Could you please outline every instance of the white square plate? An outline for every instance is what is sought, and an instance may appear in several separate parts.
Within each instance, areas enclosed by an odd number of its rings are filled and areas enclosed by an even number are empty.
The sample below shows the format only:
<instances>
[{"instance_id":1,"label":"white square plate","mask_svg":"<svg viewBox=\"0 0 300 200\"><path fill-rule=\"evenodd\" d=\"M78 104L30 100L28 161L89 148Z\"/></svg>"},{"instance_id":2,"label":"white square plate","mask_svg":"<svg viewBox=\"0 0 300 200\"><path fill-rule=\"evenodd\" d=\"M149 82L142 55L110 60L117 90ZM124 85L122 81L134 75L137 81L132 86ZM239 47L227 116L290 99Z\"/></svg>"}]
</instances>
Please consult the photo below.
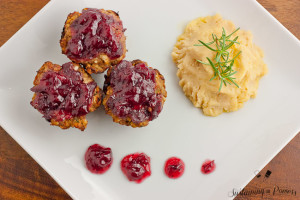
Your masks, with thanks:
<instances>
[{"instance_id":1,"label":"white square plate","mask_svg":"<svg viewBox=\"0 0 300 200\"><path fill-rule=\"evenodd\" d=\"M1 70L0 75L0 124L74 199L90 200L95 199L149 200L158 199L186 200L205 199L231 199L233 188L241 189L254 176L254 172L263 168L296 134L300 127L299 119L300 115L300 71L298 58L300 54L300 42L254 0L190 0L186 1L180 0L153 0L149 1L129 0L63 0L50 1L46 6L5 44L0 49ZM29 103L33 94L30 89L37 70L48 60L58 64L63 64L69 60L61 53L59 41L63 25L68 13L78 11L86 7L104 8L118 11L126 30L128 54L125 59L130 60L138 58L147 61L149 65L158 69L165 76L168 95L164 108L160 116L146 127L134 129L113 123L111 117L105 114L102 108L88 115L89 125L84 133L76 129L63 130L49 125L36 110L31 107ZM257 98L248 102L239 111L215 117L207 117L202 114L201 110L194 108L179 86L175 68L170 55L177 37L182 31L187 22L200 16L212 15L219 13L226 19L231 19L239 28L253 31L254 42L264 50L269 72L260 82ZM119 163L123 156L138 151L146 152L151 158L152 175L141 184L136 184L127 180L120 170ZM83 156L88 146L97 143L113 148L114 162L110 170L102 175L94 175L85 168ZM164 161L171 156L182 157L186 165L185 174L178 180L168 179L163 172ZM201 163L208 158L214 159L217 166L214 173L207 175L200 174ZM96 79L101 86L104 79L99 74Z\"/></svg>"}]
</instances>

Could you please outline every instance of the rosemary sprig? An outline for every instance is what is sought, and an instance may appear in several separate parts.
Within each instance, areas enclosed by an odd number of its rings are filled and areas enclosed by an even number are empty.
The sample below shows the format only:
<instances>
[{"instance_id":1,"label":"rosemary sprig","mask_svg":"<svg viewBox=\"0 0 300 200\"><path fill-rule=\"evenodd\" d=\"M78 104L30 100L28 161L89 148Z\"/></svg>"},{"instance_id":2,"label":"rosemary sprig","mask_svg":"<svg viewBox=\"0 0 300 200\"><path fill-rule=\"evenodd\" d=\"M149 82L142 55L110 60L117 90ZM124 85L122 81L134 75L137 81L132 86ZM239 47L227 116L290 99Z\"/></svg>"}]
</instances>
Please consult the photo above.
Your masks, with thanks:
<instances>
[{"instance_id":1,"label":"rosemary sprig","mask_svg":"<svg viewBox=\"0 0 300 200\"><path fill-rule=\"evenodd\" d=\"M220 79L220 83L219 92L221 91L223 85L223 83L226 87L228 83L230 86L232 83L237 87L239 88L239 85L233 80L236 79L232 76L238 72L232 69L235 59L241 54L241 50L234 56L230 59L230 53L228 49L235 44L240 44L240 43L236 41L238 40L238 36L237 35L234 39L230 39L233 34L237 32L240 28L238 28L230 34L226 36L226 32L224 28L222 28L222 35L219 39L215 34L212 34L213 41L206 43L200 40L198 40L200 44L194 44L194 46L204 46L210 50L216 52L216 55L214 59L214 62L210 59L207 56L206 58L208 62L204 62L200 60L196 61L199 62L205 65L209 65L213 68L214 72L214 76L209 80L211 81L218 77ZM215 49L210 46L214 44L215 44L216 48Z\"/></svg>"}]
</instances>

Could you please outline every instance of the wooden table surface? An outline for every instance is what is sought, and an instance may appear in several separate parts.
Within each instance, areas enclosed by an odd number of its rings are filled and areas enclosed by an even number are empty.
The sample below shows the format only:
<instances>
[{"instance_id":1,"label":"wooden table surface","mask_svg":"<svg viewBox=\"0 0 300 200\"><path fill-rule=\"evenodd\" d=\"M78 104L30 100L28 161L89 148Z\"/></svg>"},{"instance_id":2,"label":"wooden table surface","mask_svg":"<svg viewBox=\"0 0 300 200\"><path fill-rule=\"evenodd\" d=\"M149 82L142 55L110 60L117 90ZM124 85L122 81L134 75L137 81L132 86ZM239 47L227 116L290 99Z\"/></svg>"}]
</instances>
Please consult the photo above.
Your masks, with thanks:
<instances>
[{"instance_id":1,"label":"wooden table surface","mask_svg":"<svg viewBox=\"0 0 300 200\"><path fill-rule=\"evenodd\" d=\"M18 199L26 200L55 199L71 199L57 183L4 131L0 126L0 200L14 200ZM238 200L255 200L260 199L289 200L300 199L300 133L260 172L245 188L243 192L234 199ZM48 2L48 0L0 0L0 44L1 46ZM300 37L300 0L258 0L265 8L299 39ZM258 194L254 194L255 191L264 191L265 195Z\"/></svg>"}]
</instances>

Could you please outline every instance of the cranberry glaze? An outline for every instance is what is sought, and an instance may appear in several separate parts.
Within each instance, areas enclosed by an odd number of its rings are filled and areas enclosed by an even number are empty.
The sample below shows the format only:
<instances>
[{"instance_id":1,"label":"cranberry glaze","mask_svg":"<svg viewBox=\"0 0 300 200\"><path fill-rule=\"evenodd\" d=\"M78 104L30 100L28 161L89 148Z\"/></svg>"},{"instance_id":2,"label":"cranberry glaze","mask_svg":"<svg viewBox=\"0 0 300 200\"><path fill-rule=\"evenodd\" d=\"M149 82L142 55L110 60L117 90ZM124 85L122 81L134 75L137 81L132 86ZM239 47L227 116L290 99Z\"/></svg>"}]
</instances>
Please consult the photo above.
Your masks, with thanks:
<instances>
[{"instance_id":1,"label":"cranberry glaze","mask_svg":"<svg viewBox=\"0 0 300 200\"><path fill-rule=\"evenodd\" d=\"M130 118L132 122L137 124L146 121L150 121L157 118L162 109L163 105L163 95L155 93L156 82L155 80L156 72L154 69L150 68L143 62L136 64L134 67L131 62L124 60L116 66L112 67L110 76L106 78L104 89L106 91L108 86L111 86L113 90L113 93L110 97L107 102L107 107L111 110L114 115L119 117L123 119Z\"/></svg>"},{"instance_id":2,"label":"cranberry glaze","mask_svg":"<svg viewBox=\"0 0 300 200\"><path fill-rule=\"evenodd\" d=\"M97 57L99 53L103 53L107 55L110 59L114 59L120 57L123 53L123 48L120 42L120 40L124 31L122 21L117 18L112 15L114 14L109 14L103 10L95 9L84 9L79 17L72 22L70 26L71 34L71 39L68 41L66 54L70 59L83 60L89 60Z\"/></svg>"},{"instance_id":3,"label":"cranberry glaze","mask_svg":"<svg viewBox=\"0 0 300 200\"><path fill-rule=\"evenodd\" d=\"M131 154L124 157L121 162L121 169L124 174L125 174L129 181L134 181L137 183L141 183L143 180L151 175L150 161L150 157L143 153L134 153L136 154Z\"/></svg>"},{"instance_id":4,"label":"cranberry glaze","mask_svg":"<svg viewBox=\"0 0 300 200\"><path fill-rule=\"evenodd\" d=\"M87 169L93 173L98 174L102 174L108 170L113 162L112 153L111 149L109 148L104 147L98 144L94 144L88 148L85 154L85 160Z\"/></svg>"},{"instance_id":5,"label":"cranberry glaze","mask_svg":"<svg viewBox=\"0 0 300 200\"><path fill-rule=\"evenodd\" d=\"M166 161L164 171L165 169L165 174L170 178L176 179L177 178L181 177L184 172L185 166L184 162L180 159L175 157L171 157Z\"/></svg>"},{"instance_id":6,"label":"cranberry glaze","mask_svg":"<svg viewBox=\"0 0 300 200\"><path fill-rule=\"evenodd\" d=\"M216 166L213 159L212 161L210 160L208 160L204 162L201 167L201 172L204 174L208 174L214 171Z\"/></svg>"},{"instance_id":7,"label":"cranberry glaze","mask_svg":"<svg viewBox=\"0 0 300 200\"><path fill-rule=\"evenodd\" d=\"M87 84L83 82L83 78L80 72L73 70L73 64L70 62L63 65L61 70L57 72L53 71L45 72L40 80L40 83L32 88L30 89L37 94L32 102L31 100L31 105L35 108L41 112L46 120L51 121L51 119L55 119L57 121L61 121L71 119L71 118L86 115L89 111L89 107L92 101L93 93L97 85L94 81Z\"/></svg>"}]
</instances>

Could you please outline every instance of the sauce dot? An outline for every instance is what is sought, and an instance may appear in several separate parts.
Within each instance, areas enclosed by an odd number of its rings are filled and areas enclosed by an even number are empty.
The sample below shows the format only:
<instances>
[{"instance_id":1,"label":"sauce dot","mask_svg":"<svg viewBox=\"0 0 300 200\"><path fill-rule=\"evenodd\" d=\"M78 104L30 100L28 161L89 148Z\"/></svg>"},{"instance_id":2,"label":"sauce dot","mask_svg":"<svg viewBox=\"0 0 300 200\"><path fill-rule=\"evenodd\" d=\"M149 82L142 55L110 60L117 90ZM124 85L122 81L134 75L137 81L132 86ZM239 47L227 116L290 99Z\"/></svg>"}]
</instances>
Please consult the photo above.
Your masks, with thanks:
<instances>
[{"instance_id":1,"label":"sauce dot","mask_svg":"<svg viewBox=\"0 0 300 200\"><path fill-rule=\"evenodd\" d=\"M148 156L144 153L133 153L135 154L130 154L124 157L121 162L121 169L124 174L128 179L129 181L133 181L137 183L141 183L144 179L150 176L151 174L150 157Z\"/></svg>"},{"instance_id":2,"label":"sauce dot","mask_svg":"<svg viewBox=\"0 0 300 200\"><path fill-rule=\"evenodd\" d=\"M201 172L204 174L208 174L214 171L216 166L214 160L210 161L212 160L207 160L202 164L201 168Z\"/></svg>"},{"instance_id":3,"label":"sauce dot","mask_svg":"<svg viewBox=\"0 0 300 200\"><path fill-rule=\"evenodd\" d=\"M113 161L112 154L112 152L110 148L104 147L98 144L93 144L95 145L91 145L87 150L85 154L85 158L86 166L90 172L97 174L102 174L107 171L110 167Z\"/></svg>"},{"instance_id":4,"label":"sauce dot","mask_svg":"<svg viewBox=\"0 0 300 200\"><path fill-rule=\"evenodd\" d=\"M166 161L164 170L166 175L170 178L175 179L181 177L184 172L185 166L184 162L179 158L173 157L171 157Z\"/></svg>"}]
</instances>

